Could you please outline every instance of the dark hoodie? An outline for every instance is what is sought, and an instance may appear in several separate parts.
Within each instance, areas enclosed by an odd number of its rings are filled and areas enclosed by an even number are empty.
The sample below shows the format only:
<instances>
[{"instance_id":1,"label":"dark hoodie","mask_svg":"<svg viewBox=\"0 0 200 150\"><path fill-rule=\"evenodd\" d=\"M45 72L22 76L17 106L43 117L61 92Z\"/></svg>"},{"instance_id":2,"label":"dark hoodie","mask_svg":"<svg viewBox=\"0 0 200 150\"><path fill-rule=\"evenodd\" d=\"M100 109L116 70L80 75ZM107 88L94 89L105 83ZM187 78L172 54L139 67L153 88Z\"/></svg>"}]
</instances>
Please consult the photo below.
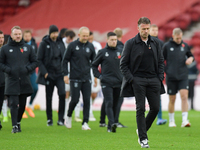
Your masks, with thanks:
<instances>
[{"instance_id":1,"label":"dark hoodie","mask_svg":"<svg viewBox=\"0 0 200 150\"><path fill-rule=\"evenodd\" d=\"M104 85L112 87L120 87L122 82L122 77L123 77L121 72L119 68L119 65L122 51L121 47L119 50L118 47L109 47L107 44L106 47L104 49L100 50L99 51L92 64L92 68L93 70L94 76L100 79L101 81L101 85ZM101 66L101 73L99 72L98 67L100 64Z\"/></svg>"},{"instance_id":2,"label":"dark hoodie","mask_svg":"<svg viewBox=\"0 0 200 150\"><path fill-rule=\"evenodd\" d=\"M18 42L13 41L11 37L9 37L9 39L8 44L4 45L1 49L0 56L0 68L4 73L5 71L5 95L16 95L25 94L30 95L32 92L32 88L30 82L29 73L31 73L37 66L37 62L35 53L31 46L25 43L23 39L18 43Z\"/></svg>"},{"instance_id":3,"label":"dark hoodie","mask_svg":"<svg viewBox=\"0 0 200 150\"><path fill-rule=\"evenodd\" d=\"M186 64L185 63L186 59L192 56L193 57L192 53L190 51L190 47L184 42L183 41L179 44L178 44L171 39L169 39L171 40L164 44L163 49L163 55L166 62L165 70L167 77L168 80L184 80L188 78L188 69Z\"/></svg>"},{"instance_id":4,"label":"dark hoodie","mask_svg":"<svg viewBox=\"0 0 200 150\"><path fill-rule=\"evenodd\" d=\"M57 42L52 41L49 36L50 35L45 35L47 36L44 36L41 43L40 44L38 49L37 58L39 62L39 69L37 83L45 85L46 83L44 77L45 74L48 73L48 78L50 78L53 80L59 76L62 76L61 68L61 64L62 58L64 54L65 48L64 43L63 43L61 38L58 37L56 41Z\"/></svg>"}]
</instances>

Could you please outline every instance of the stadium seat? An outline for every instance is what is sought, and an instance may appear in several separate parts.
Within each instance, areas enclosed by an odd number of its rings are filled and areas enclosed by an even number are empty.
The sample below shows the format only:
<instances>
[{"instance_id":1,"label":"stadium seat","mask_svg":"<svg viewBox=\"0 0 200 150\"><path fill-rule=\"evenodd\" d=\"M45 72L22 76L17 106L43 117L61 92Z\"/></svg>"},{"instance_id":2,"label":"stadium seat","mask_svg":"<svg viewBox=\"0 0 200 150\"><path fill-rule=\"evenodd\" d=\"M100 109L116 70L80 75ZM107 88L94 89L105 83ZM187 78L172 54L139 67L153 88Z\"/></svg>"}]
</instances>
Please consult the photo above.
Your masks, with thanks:
<instances>
[{"instance_id":1,"label":"stadium seat","mask_svg":"<svg viewBox=\"0 0 200 150\"><path fill-rule=\"evenodd\" d=\"M191 44L194 46L200 46L200 32L195 32L193 36L192 35Z\"/></svg>"},{"instance_id":2,"label":"stadium seat","mask_svg":"<svg viewBox=\"0 0 200 150\"><path fill-rule=\"evenodd\" d=\"M159 29L158 36L159 39L163 41L165 41L165 31L163 29Z\"/></svg>"},{"instance_id":3,"label":"stadium seat","mask_svg":"<svg viewBox=\"0 0 200 150\"><path fill-rule=\"evenodd\" d=\"M16 13L19 13L25 10L26 8L24 6L20 6L16 8Z\"/></svg>"},{"instance_id":4,"label":"stadium seat","mask_svg":"<svg viewBox=\"0 0 200 150\"><path fill-rule=\"evenodd\" d=\"M184 13L182 14L181 14L177 17L174 19L178 22L178 26L183 30L188 29L186 28L190 25L191 21L191 18L189 13Z\"/></svg>"},{"instance_id":5,"label":"stadium seat","mask_svg":"<svg viewBox=\"0 0 200 150\"><path fill-rule=\"evenodd\" d=\"M191 20L195 22L198 21L199 21L200 17L200 8L196 7L192 7L190 8L189 8L187 12L190 14Z\"/></svg>"},{"instance_id":6,"label":"stadium seat","mask_svg":"<svg viewBox=\"0 0 200 150\"><path fill-rule=\"evenodd\" d=\"M6 7L7 6L7 2L9 1L5 0L0 0L0 6L2 7Z\"/></svg>"},{"instance_id":7,"label":"stadium seat","mask_svg":"<svg viewBox=\"0 0 200 150\"><path fill-rule=\"evenodd\" d=\"M4 8L2 7L0 7L0 15L1 17L4 13Z\"/></svg>"},{"instance_id":8,"label":"stadium seat","mask_svg":"<svg viewBox=\"0 0 200 150\"><path fill-rule=\"evenodd\" d=\"M1 23L4 19L4 18L1 14L0 16L0 21Z\"/></svg>"},{"instance_id":9,"label":"stadium seat","mask_svg":"<svg viewBox=\"0 0 200 150\"><path fill-rule=\"evenodd\" d=\"M5 8L5 15L11 15L11 16L15 14L15 8L13 7L9 7Z\"/></svg>"},{"instance_id":10,"label":"stadium seat","mask_svg":"<svg viewBox=\"0 0 200 150\"><path fill-rule=\"evenodd\" d=\"M10 0L12 1L8 1L8 5L13 7L17 7L18 5L19 0Z\"/></svg>"},{"instance_id":11,"label":"stadium seat","mask_svg":"<svg viewBox=\"0 0 200 150\"><path fill-rule=\"evenodd\" d=\"M175 21L171 21L169 22L165 25L164 25L163 29L164 27L165 34L167 38L171 37L172 36L172 32L174 28L178 27L178 25L177 21L173 20Z\"/></svg>"}]
</instances>

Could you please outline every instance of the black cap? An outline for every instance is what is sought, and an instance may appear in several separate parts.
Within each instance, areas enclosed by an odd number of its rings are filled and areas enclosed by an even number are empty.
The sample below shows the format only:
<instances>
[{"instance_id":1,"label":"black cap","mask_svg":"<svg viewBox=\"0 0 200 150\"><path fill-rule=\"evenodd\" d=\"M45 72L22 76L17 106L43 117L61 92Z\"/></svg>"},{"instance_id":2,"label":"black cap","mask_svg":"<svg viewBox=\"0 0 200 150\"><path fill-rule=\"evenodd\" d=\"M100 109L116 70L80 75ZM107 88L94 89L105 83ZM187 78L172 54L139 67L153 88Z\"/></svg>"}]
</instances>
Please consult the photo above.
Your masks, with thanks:
<instances>
[{"instance_id":1,"label":"black cap","mask_svg":"<svg viewBox=\"0 0 200 150\"><path fill-rule=\"evenodd\" d=\"M58 30L57 26L53 25L52 24L49 28L49 35L53 32L58 32Z\"/></svg>"}]
</instances>

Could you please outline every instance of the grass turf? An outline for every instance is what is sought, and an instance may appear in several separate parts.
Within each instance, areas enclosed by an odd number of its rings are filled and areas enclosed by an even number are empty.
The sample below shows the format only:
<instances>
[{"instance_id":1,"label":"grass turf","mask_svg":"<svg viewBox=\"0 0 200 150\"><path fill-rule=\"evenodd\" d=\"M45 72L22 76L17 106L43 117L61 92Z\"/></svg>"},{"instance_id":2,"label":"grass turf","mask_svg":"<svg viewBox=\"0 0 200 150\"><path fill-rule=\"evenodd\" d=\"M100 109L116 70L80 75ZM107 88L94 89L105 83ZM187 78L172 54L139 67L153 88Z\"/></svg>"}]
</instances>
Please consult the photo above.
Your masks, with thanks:
<instances>
[{"instance_id":1,"label":"grass turf","mask_svg":"<svg viewBox=\"0 0 200 150\"><path fill-rule=\"evenodd\" d=\"M22 131L21 133L11 134L11 120L7 123L2 123L3 128L0 132L0 149L3 150L17 149L24 150L22 149L35 150L47 150L45 149L54 150L60 150L64 149L71 150L114 150L134 150L141 149L137 141L138 138L135 131L137 127L136 126L136 111L122 111L120 115L120 120L123 124L128 126L128 128L117 128L117 133L107 133L107 129L103 127L99 127L99 119L100 112L95 110L94 114L98 121L93 122L89 122L89 126L91 127L91 131L85 131L81 130L81 123L72 122L72 128L68 129L64 126L57 126L57 112L55 111L53 112L54 120L54 125L51 127L47 127L46 122L46 115L45 111L34 111L36 116L35 118L22 119L21 125ZM169 128L168 123L165 125L158 126L155 121L149 131L148 130L149 144L151 149L160 150L167 150L171 149L176 150L194 150L200 149L200 112L196 111L189 111L189 117L191 124L191 128L180 128L182 119L181 112L175 112L176 128ZM168 119L168 113L163 111L163 118Z\"/></svg>"}]
</instances>

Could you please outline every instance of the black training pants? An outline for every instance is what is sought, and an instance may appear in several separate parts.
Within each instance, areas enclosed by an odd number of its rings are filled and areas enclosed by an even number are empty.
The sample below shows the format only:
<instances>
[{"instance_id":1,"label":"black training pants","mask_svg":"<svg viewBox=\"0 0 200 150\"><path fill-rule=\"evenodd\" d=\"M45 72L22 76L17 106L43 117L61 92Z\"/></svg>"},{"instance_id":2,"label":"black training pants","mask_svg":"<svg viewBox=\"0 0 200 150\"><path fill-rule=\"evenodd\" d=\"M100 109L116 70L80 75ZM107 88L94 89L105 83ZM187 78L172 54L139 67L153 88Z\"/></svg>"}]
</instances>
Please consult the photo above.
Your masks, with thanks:
<instances>
[{"instance_id":1,"label":"black training pants","mask_svg":"<svg viewBox=\"0 0 200 150\"><path fill-rule=\"evenodd\" d=\"M105 106L106 114L108 118L109 122L108 125L108 129L111 129L111 126L114 122L115 124L115 119L118 103L120 96L120 90L122 89L118 88L108 87L103 87L102 90L104 97Z\"/></svg>"},{"instance_id":2,"label":"black training pants","mask_svg":"<svg viewBox=\"0 0 200 150\"><path fill-rule=\"evenodd\" d=\"M5 86L1 87L0 88L0 114L1 114L3 102L4 100L4 94Z\"/></svg>"},{"instance_id":3,"label":"black training pants","mask_svg":"<svg viewBox=\"0 0 200 150\"><path fill-rule=\"evenodd\" d=\"M80 90L82 92L83 100L83 120L82 124L84 124L84 122L88 123L89 119L90 102L91 90L91 83L90 81L82 82L70 81L70 88L71 100L69 104L68 115L66 116L71 117L73 112L76 105L79 101L80 94Z\"/></svg>"},{"instance_id":4,"label":"black training pants","mask_svg":"<svg viewBox=\"0 0 200 150\"><path fill-rule=\"evenodd\" d=\"M10 107L12 122L12 126L16 126L18 122L20 122L22 118L22 116L25 110L27 95L23 95L23 94L21 95L9 95L8 98L9 103Z\"/></svg>"},{"instance_id":5,"label":"black training pants","mask_svg":"<svg viewBox=\"0 0 200 150\"><path fill-rule=\"evenodd\" d=\"M148 139L147 134L147 132L151 126L157 115L159 111L160 103L160 95L161 81L157 78L146 78L134 77L133 84L133 88L135 96L136 102L136 114L137 124L139 135L140 141L145 140L143 139ZM149 105L150 109L145 119L145 97L147 98Z\"/></svg>"},{"instance_id":6,"label":"black training pants","mask_svg":"<svg viewBox=\"0 0 200 150\"><path fill-rule=\"evenodd\" d=\"M58 90L59 102L58 116L58 120L64 122L63 116L64 117L65 101L65 86L64 81L62 76L54 80L50 79L47 79L46 90L46 108L47 120L53 120L52 117L52 97L54 89L54 86L56 86Z\"/></svg>"}]
</instances>

